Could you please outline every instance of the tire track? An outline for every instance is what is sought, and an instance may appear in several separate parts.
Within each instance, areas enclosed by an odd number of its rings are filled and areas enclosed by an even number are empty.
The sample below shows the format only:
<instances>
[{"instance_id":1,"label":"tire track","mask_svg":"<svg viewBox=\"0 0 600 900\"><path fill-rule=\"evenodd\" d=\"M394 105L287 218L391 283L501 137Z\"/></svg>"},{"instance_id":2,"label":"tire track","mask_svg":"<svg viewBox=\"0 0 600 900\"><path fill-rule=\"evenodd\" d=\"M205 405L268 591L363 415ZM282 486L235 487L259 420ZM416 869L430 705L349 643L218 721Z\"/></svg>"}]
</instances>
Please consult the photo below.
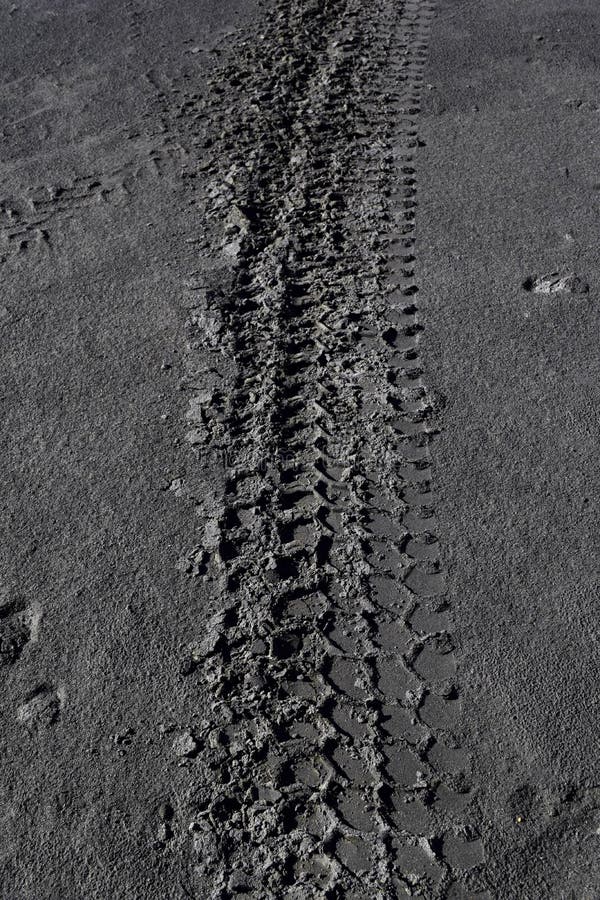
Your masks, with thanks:
<instances>
[{"instance_id":1,"label":"tire track","mask_svg":"<svg viewBox=\"0 0 600 900\"><path fill-rule=\"evenodd\" d=\"M430 452L439 400L426 389L420 359L414 252L417 120L432 8L426 1L411 0L400 6L379 0L367 11L359 0L280 1L257 43L240 41L234 59L215 73L213 101L188 94L179 108L177 127L193 146L197 118L214 121L213 134L200 145L211 149L213 179L203 206L213 263L191 274L186 298L189 332L186 385L191 389L188 434L206 481L215 477L214 459L227 461L225 482L196 503L205 524L203 538L183 562L188 574L202 577L213 599L213 612L181 669L213 697L211 718L200 726L189 792L189 891L193 896L322 897L478 896L482 847L468 819L467 760L452 731L459 699L435 524Z\"/></svg>"}]
</instances>

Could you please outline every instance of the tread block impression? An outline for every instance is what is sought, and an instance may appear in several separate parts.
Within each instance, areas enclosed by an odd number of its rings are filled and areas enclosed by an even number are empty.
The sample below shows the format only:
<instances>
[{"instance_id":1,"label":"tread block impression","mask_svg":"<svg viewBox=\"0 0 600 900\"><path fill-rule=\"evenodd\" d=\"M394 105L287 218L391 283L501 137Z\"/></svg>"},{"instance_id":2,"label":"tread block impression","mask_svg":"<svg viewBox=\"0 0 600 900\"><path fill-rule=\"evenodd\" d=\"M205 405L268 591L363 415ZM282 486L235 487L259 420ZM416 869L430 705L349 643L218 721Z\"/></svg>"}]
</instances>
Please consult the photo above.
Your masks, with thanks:
<instances>
[{"instance_id":1,"label":"tread block impression","mask_svg":"<svg viewBox=\"0 0 600 900\"><path fill-rule=\"evenodd\" d=\"M482 860L476 834L466 829L468 798L465 755L452 736L460 699L444 598L443 554L436 539L431 456L441 401L428 390L421 356L415 226L418 209L418 118L432 8L428 0L277 0L255 41L232 38L230 50L217 60L207 92L182 81L179 112L164 124L201 164L208 188L189 178L190 202L198 211L207 249L186 287L188 439L198 464L195 482L208 488L192 497L205 530L180 567L201 584L210 605L181 671L213 699L211 716L194 733L201 751L188 761L190 835L185 847L190 895L225 898L241 893L253 898L445 897L451 885L465 885Z\"/></svg>"}]
</instances>

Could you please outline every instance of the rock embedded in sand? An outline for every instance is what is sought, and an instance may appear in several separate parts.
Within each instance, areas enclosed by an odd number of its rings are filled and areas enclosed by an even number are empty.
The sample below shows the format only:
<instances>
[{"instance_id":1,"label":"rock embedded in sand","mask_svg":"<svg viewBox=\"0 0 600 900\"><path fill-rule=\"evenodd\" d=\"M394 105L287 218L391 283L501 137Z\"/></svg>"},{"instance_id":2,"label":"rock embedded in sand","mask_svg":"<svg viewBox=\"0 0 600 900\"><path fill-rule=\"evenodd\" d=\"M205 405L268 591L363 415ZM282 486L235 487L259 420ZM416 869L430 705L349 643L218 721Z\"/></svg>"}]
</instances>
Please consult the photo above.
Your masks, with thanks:
<instances>
[{"instance_id":1,"label":"rock embedded in sand","mask_svg":"<svg viewBox=\"0 0 600 900\"><path fill-rule=\"evenodd\" d=\"M522 283L523 288L528 292L545 294L564 293L581 294L588 293L589 289L589 285L582 279L574 273L562 273L554 272L549 274L528 276Z\"/></svg>"},{"instance_id":2,"label":"rock embedded in sand","mask_svg":"<svg viewBox=\"0 0 600 900\"><path fill-rule=\"evenodd\" d=\"M198 750L198 743L190 732L184 732L175 739L173 743L173 750L176 756L180 758L191 758Z\"/></svg>"}]
</instances>

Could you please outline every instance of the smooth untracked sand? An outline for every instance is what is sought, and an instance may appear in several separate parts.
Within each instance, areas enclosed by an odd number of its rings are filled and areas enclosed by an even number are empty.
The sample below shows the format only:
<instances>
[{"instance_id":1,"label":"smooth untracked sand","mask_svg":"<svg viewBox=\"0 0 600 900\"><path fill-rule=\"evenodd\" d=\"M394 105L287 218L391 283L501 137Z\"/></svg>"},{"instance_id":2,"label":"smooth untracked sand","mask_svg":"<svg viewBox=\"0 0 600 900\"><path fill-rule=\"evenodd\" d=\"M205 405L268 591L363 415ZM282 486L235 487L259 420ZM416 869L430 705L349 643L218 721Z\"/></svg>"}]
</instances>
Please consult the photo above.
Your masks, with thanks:
<instances>
[{"instance_id":1,"label":"smooth untracked sand","mask_svg":"<svg viewBox=\"0 0 600 900\"><path fill-rule=\"evenodd\" d=\"M502 898L593 898L600 890L598 843L599 763L597 735L599 658L598 589L598 417L600 405L598 214L599 71L597 54L600 16L596 3L544 2L440 3L432 36L421 132L427 145L420 156L421 183L417 253L422 277L426 365L433 384L447 399L443 431L435 448L436 480L443 496L438 508L450 574L449 596L459 642L459 679L463 692L463 725L472 754L491 893ZM525 291L523 283L546 273L573 273L590 287L586 294L571 279L560 292Z\"/></svg>"}]
</instances>

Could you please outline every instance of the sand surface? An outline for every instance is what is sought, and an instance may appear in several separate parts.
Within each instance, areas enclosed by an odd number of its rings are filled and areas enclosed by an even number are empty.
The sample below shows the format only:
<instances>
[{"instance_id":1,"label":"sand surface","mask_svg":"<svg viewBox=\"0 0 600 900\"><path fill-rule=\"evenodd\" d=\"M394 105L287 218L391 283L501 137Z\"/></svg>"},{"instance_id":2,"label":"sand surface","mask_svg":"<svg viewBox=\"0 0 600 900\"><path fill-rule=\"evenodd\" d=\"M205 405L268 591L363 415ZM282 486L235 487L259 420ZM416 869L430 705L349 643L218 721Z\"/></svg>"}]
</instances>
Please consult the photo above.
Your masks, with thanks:
<instances>
[{"instance_id":1,"label":"sand surface","mask_svg":"<svg viewBox=\"0 0 600 900\"><path fill-rule=\"evenodd\" d=\"M589 0L486 0L480 3L419 0L208 0L53 3L23 0L0 9L0 284L0 528L0 897L4 900L224 900L237 896L265 900L396 900L595 900L600 896L598 712L598 408L600 404L598 190L600 8Z\"/></svg>"}]
</instances>

